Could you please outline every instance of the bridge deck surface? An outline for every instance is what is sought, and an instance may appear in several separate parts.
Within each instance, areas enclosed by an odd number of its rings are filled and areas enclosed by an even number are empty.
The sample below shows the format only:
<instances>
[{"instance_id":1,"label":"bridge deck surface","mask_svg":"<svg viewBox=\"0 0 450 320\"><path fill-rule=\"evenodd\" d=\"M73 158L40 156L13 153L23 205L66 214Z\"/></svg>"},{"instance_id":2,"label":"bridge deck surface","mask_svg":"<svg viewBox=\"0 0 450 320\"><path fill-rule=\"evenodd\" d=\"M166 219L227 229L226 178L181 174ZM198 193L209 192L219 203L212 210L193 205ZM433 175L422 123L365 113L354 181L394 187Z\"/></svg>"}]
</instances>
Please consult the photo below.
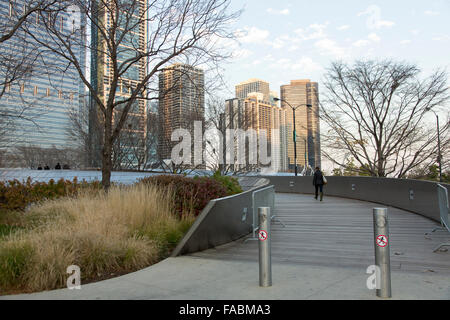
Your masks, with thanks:
<instances>
[{"instance_id":1,"label":"bridge deck surface","mask_svg":"<svg viewBox=\"0 0 450 320\"><path fill-rule=\"evenodd\" d=\"M277 263L288 263L326 266L366 268L374 263L373 227L372 208L384 206L378 204L335 197L325 197L323 202L316 201L312 195L288 194L276 193L276 216L285 226L278 222L272 223L272 262ZM447 231L437 231L429 235L424 235L439 225L435 222L422 216L388 206L388 212L390 228L391 266L392 270L401 270L425 272L437 272L450 274L450 251L433 253L433 249L440 243L449 241L450 237ZM250 261L256 261L258 257L258 241L246 241L242 239L229 244L190 255L198 258Z\"/></svg>"}]
</instances>

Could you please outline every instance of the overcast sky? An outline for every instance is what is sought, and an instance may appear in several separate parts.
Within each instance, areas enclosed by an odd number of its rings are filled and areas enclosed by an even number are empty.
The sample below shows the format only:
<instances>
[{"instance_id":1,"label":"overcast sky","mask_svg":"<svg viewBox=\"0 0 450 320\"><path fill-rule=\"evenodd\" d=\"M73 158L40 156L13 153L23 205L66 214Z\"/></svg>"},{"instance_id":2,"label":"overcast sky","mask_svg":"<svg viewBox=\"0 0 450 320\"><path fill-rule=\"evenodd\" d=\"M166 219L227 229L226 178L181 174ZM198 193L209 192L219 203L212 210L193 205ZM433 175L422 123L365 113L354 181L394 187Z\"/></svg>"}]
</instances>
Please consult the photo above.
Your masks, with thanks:
<instances>
[{"instance_id":1,"label":"overcast sky","mask_svg":"<svg viewBox=\"0 0 450 320\"><path fill-rule=\"evenodd\" d=\"M276 0L232 0L233 9L245 9L236 26L238 30L240 45L234 49L235 56L226 67L225 77L230 93L234 92L234 85L250 78L260 78L269 82L272 90L279 92L280 85L289 83L291 79L309 79L320 82L325 69L329 66L331 61L338 59L350 61L361 58L393 58L417 64L427 75L440 66L450 70L450 0L429 0L425 1L409 0L372 1L356 0Z\"/></svg>"}]
</instances>

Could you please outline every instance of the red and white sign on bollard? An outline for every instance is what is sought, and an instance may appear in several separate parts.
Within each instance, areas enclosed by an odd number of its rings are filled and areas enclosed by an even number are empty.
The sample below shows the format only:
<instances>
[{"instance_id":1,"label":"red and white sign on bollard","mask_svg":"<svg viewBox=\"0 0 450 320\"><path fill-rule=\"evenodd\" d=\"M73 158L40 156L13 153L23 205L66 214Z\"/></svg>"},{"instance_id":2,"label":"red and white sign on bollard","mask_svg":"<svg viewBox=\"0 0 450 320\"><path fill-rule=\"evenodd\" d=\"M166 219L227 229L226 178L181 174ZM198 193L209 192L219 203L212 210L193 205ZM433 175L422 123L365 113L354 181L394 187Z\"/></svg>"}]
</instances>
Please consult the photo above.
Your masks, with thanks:
<instances>
[{"instance_id":1,"label":"red and white sign on bollard","mask_svg":"<svg viewBox=\"0 0 450 320\"><path fill-rule=\"evenodd\" d=\"M391 298L391 286L390 263L389 229L387 212L387 208L374 208L373 211L374 235L375 260L375 264L379 269L379 275L380 279L377 279L380 286L376 291L376 296L384 298Z\"/></svg>"},{"instance_id":2,"label":"red and white sign on bollard","mask_svg":"<svg viewBox=\"0 0 450 320\"><path fill-rule=\"evenodd\" d=\"M272 286L271 256L270 224L271 222L270 207L258 207L259 223L259 230L258 234L259 242L259 282L261 287L268 287Z\"/></svg>"}]
</instances>

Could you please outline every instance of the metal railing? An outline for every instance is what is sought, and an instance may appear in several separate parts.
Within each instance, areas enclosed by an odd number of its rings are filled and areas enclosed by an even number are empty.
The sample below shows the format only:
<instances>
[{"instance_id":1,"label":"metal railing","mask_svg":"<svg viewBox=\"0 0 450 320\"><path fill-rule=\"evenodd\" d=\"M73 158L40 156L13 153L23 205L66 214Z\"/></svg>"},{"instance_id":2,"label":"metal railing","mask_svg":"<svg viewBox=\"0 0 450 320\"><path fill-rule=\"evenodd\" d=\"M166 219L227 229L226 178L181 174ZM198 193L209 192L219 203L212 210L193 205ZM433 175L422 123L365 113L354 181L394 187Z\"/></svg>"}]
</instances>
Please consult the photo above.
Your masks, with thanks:
<instances>
[{"instance_id":1,"label":"metal railing","mask_svg":"<svg viewBox=\"0 0 450 320\"><path fill-rule=\"evenodd\" d=\"M439 227L434 228L431 232L435 232L439 229L447 230L449 233L450 231L449 217L450 213L449 208L448 193L447 189L443 186L439 184L437 186L440 217L441 226ZM448 246L450 246L450 242L445 242L440 244L432 251L434 252L438 251L441 247Z\"/></svg>"},{"instance_id":2,"label":"metal railing","mask_svg":"<svg viewBox=\"0 0 450 320\"><path fill-rule=\"evenodd\" d=\"M252 240L258 240L257 232L259 228L258 209L260 207L270 207L271 216L270 217L270 221L277 221L285 227L285 224L281 220L277 218L275 212L276 212L275 207L275 189L273 185L253 191L252 196L252 217L253 215L252 222L252 237L245 240L247 241Z\"/></svg>"}]
</instances>

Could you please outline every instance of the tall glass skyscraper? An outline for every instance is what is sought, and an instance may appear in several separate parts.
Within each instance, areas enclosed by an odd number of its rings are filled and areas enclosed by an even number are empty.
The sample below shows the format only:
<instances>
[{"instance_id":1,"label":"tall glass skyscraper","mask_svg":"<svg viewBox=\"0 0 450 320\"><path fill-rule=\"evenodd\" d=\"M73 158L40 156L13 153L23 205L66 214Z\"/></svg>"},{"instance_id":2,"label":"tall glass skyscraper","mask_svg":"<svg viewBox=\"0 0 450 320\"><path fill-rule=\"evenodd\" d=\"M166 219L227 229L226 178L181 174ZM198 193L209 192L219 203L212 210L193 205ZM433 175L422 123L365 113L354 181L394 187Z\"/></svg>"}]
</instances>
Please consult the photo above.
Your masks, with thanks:
<instances>
[{"instance_id":1,"label":"tall glass skyscraper","mask_svg":"<svg viewBox=\"0 0 450 320\"><path fill-rule=\"evenodd\" d=\"M67 129L71 125L69 115L72 110L78 113L85 108L84 89L77 71L73 65L69 65L67 61L58 55L42 48L29 36L19 29L14 37L0 44L0 53L20 60L26 53L35 59L32 72L24 78L4 86L5 92L0 98L0 110L12 114L20 113L21 117L15 120L14 130L9 131L6 137L11 146L31 145L45 148L55 147L60 148L76 147L72 139L67 133ZM18 0L0 0L0 21L5 22L12 21L22 14L26 8L28 1ZM84 37L84 25L81 18L74 19L74 12L60 12L59 19L55 22L62 32L73 32L75 26L80 32L79 36ZM46 32L38 13L34 13L29 18L27 26L40 41L53 41ZM84 49L74 47L75 54L79 56L82 63L81 67L84 68L85 54ZM5 74L6 70L0 70L0 76L4 79Z\"/></svg>"}]
</instances>

